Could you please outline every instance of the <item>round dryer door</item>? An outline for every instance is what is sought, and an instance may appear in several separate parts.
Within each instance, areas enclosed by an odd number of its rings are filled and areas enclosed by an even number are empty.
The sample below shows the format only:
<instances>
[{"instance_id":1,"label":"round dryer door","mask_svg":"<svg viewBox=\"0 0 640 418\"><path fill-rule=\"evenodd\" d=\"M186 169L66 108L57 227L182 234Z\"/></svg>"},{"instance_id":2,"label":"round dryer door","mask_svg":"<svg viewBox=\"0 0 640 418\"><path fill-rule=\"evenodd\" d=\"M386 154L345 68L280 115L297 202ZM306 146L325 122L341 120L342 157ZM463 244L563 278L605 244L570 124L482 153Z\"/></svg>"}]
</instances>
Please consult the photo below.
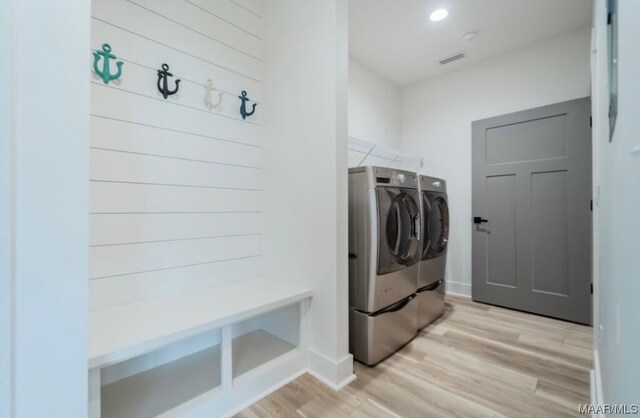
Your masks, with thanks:
<instances>
[{"instance_id":1,"label":"round dryer door","mask_svg":"<svg viewBox=\"0 0 640 418\"><path fill-rule=\"evenodd\" d=\"M378 275L396 271L406 266L416 263L415 256L418 249L418 236L417 225L419 225L419 209L415 197L401 189L387 188L378 188L379 212L379 229L380 235L378 269Z\"/></svg>"},{"instance_id":2,"label":"round dryer door","mask_svg":"<svg viewBox=\"0 0 640 418\"><path fill-rule=\"evenodd\" d=\"M449 213L447 200L445 194L426 193L423 202L425 210L425 245L423 251L423 259L427 259L439 256L445 251L447 246L449 233Z\"/></svg>"}]
</instances>

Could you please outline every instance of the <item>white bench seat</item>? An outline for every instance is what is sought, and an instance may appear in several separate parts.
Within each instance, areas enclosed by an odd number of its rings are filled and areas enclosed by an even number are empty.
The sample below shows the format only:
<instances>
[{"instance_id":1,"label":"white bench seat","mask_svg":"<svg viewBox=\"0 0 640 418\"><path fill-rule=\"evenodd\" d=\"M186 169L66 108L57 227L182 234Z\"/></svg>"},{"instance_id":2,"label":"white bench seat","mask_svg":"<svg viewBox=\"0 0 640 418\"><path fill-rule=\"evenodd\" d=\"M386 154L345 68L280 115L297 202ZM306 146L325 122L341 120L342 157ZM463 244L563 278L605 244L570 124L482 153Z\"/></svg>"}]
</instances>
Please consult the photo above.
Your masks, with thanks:
<instances>
[{"instance_id":1,"label":"white bench seat","mask_svg":"<svg viewBox=\"0 0 640 418\"><path fill-rule=\"evenodd\" d=\"M305 368L306 332L304 323L312 293L310 289L281 281L262 278L254 278L170 296L93 311L89 315L89 373L88 416L92 418L125 416L149 416L176 417L198 408L206 408L205 416L225 416L235 408L264 391L263 387L276 387ZM199 338L209 331L219 332L219 343L207 349L156 365L107 384L102 394L102 369L150 353L154 355L183 343L191 337ZM265 329L247 329L246 324L254 324L256 319Z\"/></svg>"},{"instance_id":2,"label":"white bench seat","mask_svg":"<svg viewBox=\"0 0 640 418\"><path fill-rule=\"evenodd\" d=\"M280 281L263 278L255 278L208 288L200 289L186 293L94 311L89 313L89 369L99 369L150 352L199 333L218 328L310 298L313 293L310 289Z\"/></svg>"}]
</instances>

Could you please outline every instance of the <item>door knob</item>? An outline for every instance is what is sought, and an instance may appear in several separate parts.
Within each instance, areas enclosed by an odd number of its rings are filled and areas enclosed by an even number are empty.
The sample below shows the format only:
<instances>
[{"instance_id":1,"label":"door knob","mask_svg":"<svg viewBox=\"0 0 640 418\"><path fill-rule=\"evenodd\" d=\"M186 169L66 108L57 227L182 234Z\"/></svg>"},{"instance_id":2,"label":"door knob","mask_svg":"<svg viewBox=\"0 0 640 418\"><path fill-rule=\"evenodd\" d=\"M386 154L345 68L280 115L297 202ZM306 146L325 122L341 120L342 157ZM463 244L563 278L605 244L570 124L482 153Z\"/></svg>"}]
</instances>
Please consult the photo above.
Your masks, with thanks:
<instances>
[{"instance_id":1,"label":"door knob","mask_svg":"<svg viewBox=\"0 0 640 418\"><path fill-rule=\"evenodd\" d=\"M474 217L473 220L474 224L480 224L484 222L488 222L488 220L481 217Z\"/></svg>"}]
</instances>

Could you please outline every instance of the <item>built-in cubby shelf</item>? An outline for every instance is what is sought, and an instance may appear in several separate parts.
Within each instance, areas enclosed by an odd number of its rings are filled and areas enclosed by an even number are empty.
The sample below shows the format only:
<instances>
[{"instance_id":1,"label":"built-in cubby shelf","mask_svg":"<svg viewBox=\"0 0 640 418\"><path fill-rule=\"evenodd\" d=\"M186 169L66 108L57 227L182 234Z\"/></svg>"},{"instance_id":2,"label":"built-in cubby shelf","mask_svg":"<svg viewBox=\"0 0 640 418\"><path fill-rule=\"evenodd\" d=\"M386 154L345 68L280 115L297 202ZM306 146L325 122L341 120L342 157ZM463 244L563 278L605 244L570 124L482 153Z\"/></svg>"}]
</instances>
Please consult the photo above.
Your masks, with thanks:
<instances>
[{"instance_id":1,"label":"built-in cubby shelf","mask_svg":"<svg viewBox=\"0 0 640 418\"><path fill-rule=\"evenodd\" d=\"M233 407L238 391L251 390L254 379L264 378L276 381L304 366L304 352L306 348L303 323L312 292L308 289L281 281L257 278L199 290L174 296L110 308L90 313L89 370L89 418L148 418L158 416L179 416L189 408L197 408L205 400L214 411L226 411Z\"/></svg>"},{"instance_id":2,"label":"built-in cubby shelf","mask_svg":"<svg viewBox=\"0 0 640 418\"><path fill-rule=\"evenodd\" d=\"M268 364L271 361L276 360L282 356L297 349L296 346L261 329L259 329L233 339L233 370L234 384L238 383L250 373L256 373L260 371L261 366Z\"/></svg>"},{"instance_id":3,"label":"built-in cubby shelf","mask_svg":"<svg viewBox=\"0 0 640 418\"><path fill-rule=\"evenodd\" d=\"M219 344L187 356L109 384L102 386L101 392L102 404L102 418L153 418L205 393L221 388L221 348Z\"/></svg>"}]
</instances>

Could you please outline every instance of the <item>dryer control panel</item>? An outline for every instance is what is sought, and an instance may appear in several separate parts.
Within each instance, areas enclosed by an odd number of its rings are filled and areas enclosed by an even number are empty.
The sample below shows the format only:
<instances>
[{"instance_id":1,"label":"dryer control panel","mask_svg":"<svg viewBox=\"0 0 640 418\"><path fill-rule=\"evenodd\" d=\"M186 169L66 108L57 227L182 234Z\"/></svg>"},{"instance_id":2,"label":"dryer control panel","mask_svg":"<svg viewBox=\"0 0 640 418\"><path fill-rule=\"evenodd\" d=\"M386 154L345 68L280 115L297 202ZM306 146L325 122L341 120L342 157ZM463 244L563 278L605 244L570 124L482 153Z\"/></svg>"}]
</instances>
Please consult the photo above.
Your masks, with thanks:
<instances>
[{"instance_id":1,"label":"dryer control panel","mask_svg":"<svg viewBox=\"0 0 640 418\"><path fill-rule=\"evenodd\" d=\"M440 193L446 193L447 190L446 185L446 181L442 179L423 175L419 176L420 184L420 189L423 191L428 191Z\"/></svg>"},{"instance_id":2,"label":"dryer control panel","mask_svg":"<svg viewBox=\"0 0 640 418\"><path fill-rule=\"evenodd\" d=\"M413 188L417 187L417 177L416 173L400 170L387 168L375 167L375 176L376 184L380 186L408 187Z\"/></svg>"}]
</instances>

